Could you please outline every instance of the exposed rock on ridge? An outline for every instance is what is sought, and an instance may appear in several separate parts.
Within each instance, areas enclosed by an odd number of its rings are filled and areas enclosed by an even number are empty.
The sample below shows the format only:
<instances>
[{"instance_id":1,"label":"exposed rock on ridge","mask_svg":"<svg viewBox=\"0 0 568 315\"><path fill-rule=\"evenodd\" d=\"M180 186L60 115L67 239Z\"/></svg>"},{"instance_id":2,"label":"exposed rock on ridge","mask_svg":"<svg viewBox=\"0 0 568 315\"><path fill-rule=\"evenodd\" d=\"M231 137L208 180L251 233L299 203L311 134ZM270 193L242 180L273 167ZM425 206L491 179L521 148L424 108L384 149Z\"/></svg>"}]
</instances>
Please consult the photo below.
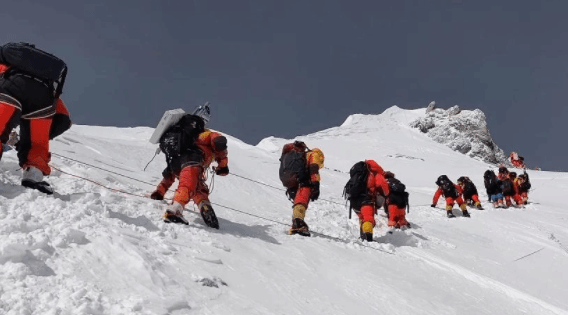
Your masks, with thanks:
<instances>
[{"instance_id":1,"label":"exposed rock on ridge","mask_svg":"<svg viewBox=\"0 0 568 315\"><path fill-rule=\"evenodd\" d=\"M418 129L437 142L444 144L454 150L491 164L507 164L507 158L503 151L493 141L486 122L486 118L483 112L478 109L472 111L468 110L462 110L456 105L446 110L440 108L436 108L435 102L431 102L426 111L426 115L417 119L409 124L410 126Z\"/></svg>"}]
</instances>

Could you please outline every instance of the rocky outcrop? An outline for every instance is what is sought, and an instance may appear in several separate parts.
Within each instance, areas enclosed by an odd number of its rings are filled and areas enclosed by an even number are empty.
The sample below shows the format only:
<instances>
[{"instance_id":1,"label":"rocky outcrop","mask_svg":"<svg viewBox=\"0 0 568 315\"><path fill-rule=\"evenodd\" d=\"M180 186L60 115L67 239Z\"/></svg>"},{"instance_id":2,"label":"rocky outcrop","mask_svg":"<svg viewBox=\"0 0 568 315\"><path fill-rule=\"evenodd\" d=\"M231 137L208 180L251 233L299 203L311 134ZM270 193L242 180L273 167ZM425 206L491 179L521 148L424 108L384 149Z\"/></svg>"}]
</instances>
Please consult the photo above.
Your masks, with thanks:
<instances>
[{"instance_id":1,"label":"rocky outcrop","mask_svg":"<svg viewBox=\"0 0 568 315\"><path fill-rule=\"evenodd\" d=\"M462 110L456 105L446 110L436 107L433 101L428 107L424 116L417 119L410 124L411 127L418 129L437 142L444 144L454 150L491 164L499 164L508 163L507 158L503 151L494 142L487 126L485 115L480 109L471 110Z\"/></svg>"}]
</instances>

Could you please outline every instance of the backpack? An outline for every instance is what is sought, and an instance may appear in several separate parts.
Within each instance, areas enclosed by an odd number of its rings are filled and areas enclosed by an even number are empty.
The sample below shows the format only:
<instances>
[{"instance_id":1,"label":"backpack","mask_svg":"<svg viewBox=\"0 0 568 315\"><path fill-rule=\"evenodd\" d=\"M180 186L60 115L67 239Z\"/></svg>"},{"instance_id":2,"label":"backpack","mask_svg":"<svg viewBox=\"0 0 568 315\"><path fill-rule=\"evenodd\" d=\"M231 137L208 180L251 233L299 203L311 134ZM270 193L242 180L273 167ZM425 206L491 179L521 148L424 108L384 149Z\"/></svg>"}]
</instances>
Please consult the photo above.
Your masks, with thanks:
<instances>
[{"instance_id":1,"label":"backpack","mask_svg":"<svg viewBox=\"0 0 568 315\"><path fill-rule=\"evenodd\" d=\"M387 181L389 185L389 188L391 192L400 193L404 193L406 188L404 184L399 181L398 179L394 178L388 178Z\"/></svg>"},{"instance_id":2,"label":"backpack","mask_svg":"<svg viewBox=\"0 0 568 315\"><path fill-rule=\"evenodd\" d=\"M529 191L531 187L531 183L530 182L527 174L525 173L526 174L522 174L518 177L520 177L524 180L523 181L519 186L522 191L527 192Z\"/></svg>"},{"instance_id":3,"label":"backpack","mask_svg":"<svg viewBox=\"0 0 568 315\"><path fill-rule=\"evenodd\" d=\"M492 170L487 170L484 174L484 182L486 190L493 191L495 190L495 186L497 185L497 178L495 174Z\"/></svg>"},{"instance_id":4,"label":"backpack","mask_svg":"<svg viewBox=\"0 0 568 315\"><path fill-rule=\"evenodd\" d=\"M522 191L526 191L525 192L530 190L531 188L531 183L527 181L526 181L522 183L521 183L520 188Z\"/></svg>"},{"instance_id":5,"label":"backpack","mask_svg":"<svg viewBox=\"0 0 568 315\"><path fill-rule=\"evenodd\" d=\"M160 149L165 153L168 165L176 158L181 156L182 153L190 149L196 148L195 143L199 134L205 130L204 125L204 121L200 118L190 114L186 114L177 123L167 129L160 138L159 143Z\"/></svg>"},{"instance_id":6,"label":"backpack","mask_svg":"<svg viewBox=\"0 0 568 315\"><path fill-rule=\"evenodd\" d=\"M454 185L449 179L446 175L442 175L437 179L436 183L442 190L444 194L445 197L456 198L458 197L458 193Z\"/></svg>"},{"instance_id":7,"label":"backpack","mask_svg":"<svg viewBox=\"0 0 568 315\"><path fill-rule=\"evenodd\" d=\"M502 182L502 189L503 195L508 196L514 195L514 191L513 182L509 179L507 179Z\"/></svg>"},{"instance_id":8,"label":"backpack","mask_svg":"<svg viewBox=\"0 0 568 315\"><path fill-rule=\"evenodd\" d=\"M53 55L39 49L34 45L26 43L8 43L0 48L0 61L11 67L4 76L8 77L15 73L21 73L37 79L45 83L53 89L55 99L61 95L67 72L67 65L60 59Z\"/></svg>"},{"instance_id":9,"label":"backpack","mask_svg":"<svg viewBox=\"0 0 568 315\"><path fill-rule=\"evenodd\" d=\"M309 177L307 166L306 155L305 151L301 151L295 147L296 148L281 155L280 161L279 176L283 186L289 189L293 189L298 187L300 183L307 181Z\"/></svg>"},{"instance_id":10,"label":"backpack","mask_svg":"<svg viewBox=\"0 0 568 315\"><path fill-rule=\"evenodd\" d=\"M464 195L470 195L477 194L477 190L475 185L471 180L469 177L464 177L462 178L461 178L464 184L464 189L463 187Z\"/></svg>"},{"instance_id":11,"label":"backpack","mask_svg":"<svg viewBox=\"0 0 568 315\"><path fill-rule=\"evenodd\" d=\"M365 161L361 161L354 164L350 170L350 178L346 184L344 188L343 195L345 199L350 201L350 209L359 209L362 203L367 195L367 183L369 172L367 165Z\"/></svg>"},{"instance_id":12,"label":"backpack","mask_svg":"<svg viewBox=\"0 0 568 315\"><path fill-rule=\"evenodd\" d=\"M405 190L406 186L396 178L392 177L386 179L388 183L390 191L389 198L389 203L395 205L399 207L406 207L409 212L409 201L408 203L409 194Z\"/></svg>"}]
</instances>

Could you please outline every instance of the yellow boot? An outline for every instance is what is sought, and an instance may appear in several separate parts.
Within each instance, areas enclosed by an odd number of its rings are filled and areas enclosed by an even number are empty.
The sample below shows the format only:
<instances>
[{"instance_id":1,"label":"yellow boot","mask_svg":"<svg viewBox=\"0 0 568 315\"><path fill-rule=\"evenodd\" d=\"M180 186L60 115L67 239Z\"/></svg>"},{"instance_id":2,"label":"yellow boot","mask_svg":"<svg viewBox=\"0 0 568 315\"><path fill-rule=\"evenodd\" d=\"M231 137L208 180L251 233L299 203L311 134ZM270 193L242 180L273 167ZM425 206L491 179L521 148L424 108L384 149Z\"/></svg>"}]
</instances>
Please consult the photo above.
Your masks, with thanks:
<instances>
[{"instance_id":1,"label":"yellow boot","mask_svg":"<svg viewBox=\"0 0 568 315\"><path fill-rule=\"evenodd\" d=\"M450 218L454 218L455 216L452 211L453 209L453 205L447 205L446 207L447 213L447 217Z\"/></svg>"},{"instance_id":2,"label":"yellow boot","mask_svg":"<svg viewBox=\"0 0 568 315\"><path fill-rule=\"evenodd\" d=\"M373 230L374 226L372 222L363 222L363 223L361 226L361 237L363 240L372 241L373 239Z\"/></svg>"},{"instance_id":3,"label":"yellow boot","mask_svg":"<svg viewBox=\"0 0 568 315\"><path fill-rule=\"evenodd\" d=\"M296 204L293 208L293 217L292 226L290 230L289 231L290 234L299 234L303 236L308 236L312 235L310 234L308 225L304 222L306 207L300 204Z\"/></svg>"}]
</instances>

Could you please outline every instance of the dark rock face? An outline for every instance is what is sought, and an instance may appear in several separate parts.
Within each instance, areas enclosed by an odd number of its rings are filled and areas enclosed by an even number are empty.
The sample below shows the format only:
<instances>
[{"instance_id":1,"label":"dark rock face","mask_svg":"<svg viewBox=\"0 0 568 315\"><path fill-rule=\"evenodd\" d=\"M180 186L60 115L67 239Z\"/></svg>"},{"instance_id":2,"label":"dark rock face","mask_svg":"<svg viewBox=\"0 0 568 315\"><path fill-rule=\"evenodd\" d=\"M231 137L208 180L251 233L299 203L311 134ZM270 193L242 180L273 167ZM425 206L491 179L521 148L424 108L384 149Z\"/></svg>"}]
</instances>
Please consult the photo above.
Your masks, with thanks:
<instances>
[{"instance_id":1,"label":"dark rock face","mask_svg":"<svg viewBox=\"0 0 568 315\"><path fill-rule=\"evenodd\" d=\"M479 108L472 111L468 110L462 110L456 105L447 110L437 108L431 103L426 112L426 115L412 122L410 126L418 129L437 142L444 144L454 150L491 164L506 164L508 161L506 156L502 150L495 144L488 129L484 113Z\"/></svg>"}]
</instances>

